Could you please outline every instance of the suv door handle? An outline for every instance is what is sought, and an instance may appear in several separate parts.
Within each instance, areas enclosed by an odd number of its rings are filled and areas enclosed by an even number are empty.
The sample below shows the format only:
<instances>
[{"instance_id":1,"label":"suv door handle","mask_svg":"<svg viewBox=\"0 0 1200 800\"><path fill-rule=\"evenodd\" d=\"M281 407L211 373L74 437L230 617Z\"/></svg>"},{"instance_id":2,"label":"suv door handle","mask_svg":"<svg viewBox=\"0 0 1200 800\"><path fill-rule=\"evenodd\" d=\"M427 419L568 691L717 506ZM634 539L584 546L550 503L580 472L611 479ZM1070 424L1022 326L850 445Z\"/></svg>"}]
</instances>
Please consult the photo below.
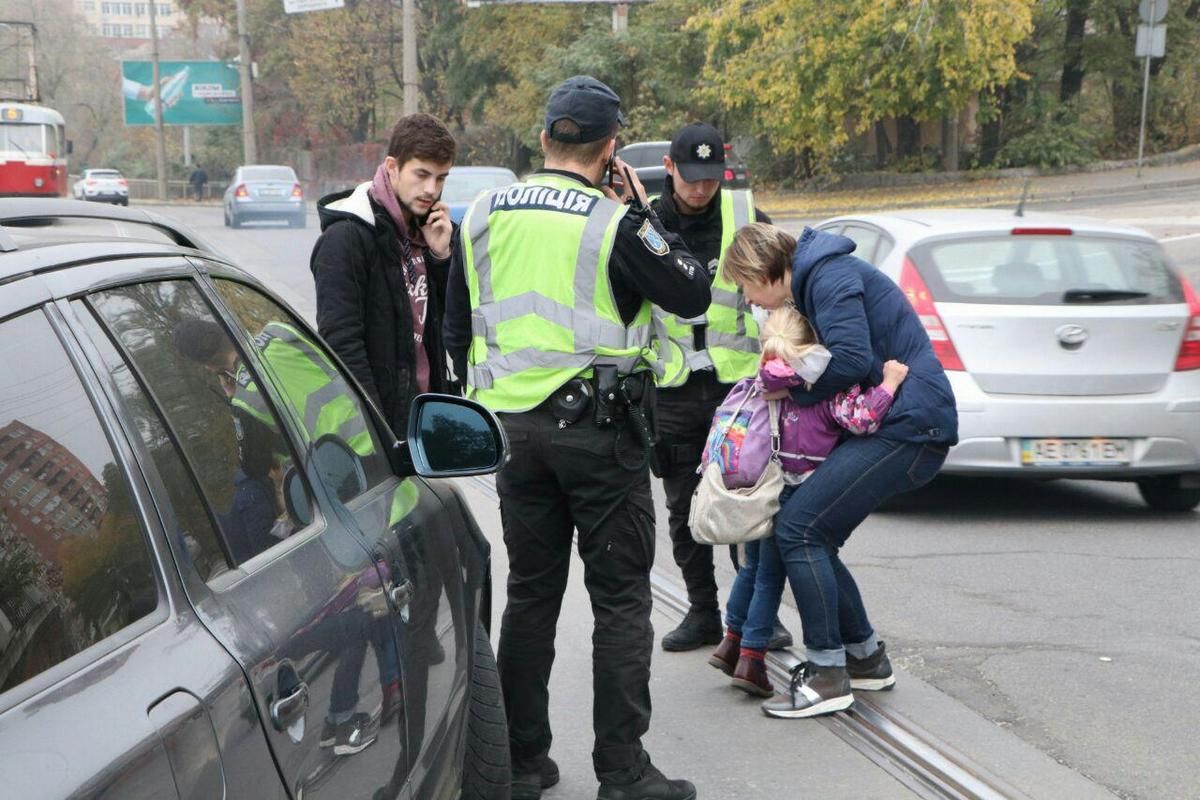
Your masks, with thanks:
<instances>
[{"instance_id":1,"label":"suv door handle","mask_svg":"<svg viewBox=\"0 0 1200 800\"><path fill-rule=\"evenodd\" d=\"M408 615L408 605L413 600L414 588L412 581L406 579L402 583L393 585L387 593L396 610L401 615L407 623Z\"/></svg>"},{"instance_id":2,"label":"suv door handle","mask_svg":"<svg viewBox=\"0 0 1200 800\"><path fill-rule=\"evenodd\" d=\"M282 731L291 725L299 715L303 713L308 701L308 688L305 682L300 682L293 687L285 694L270 703L269 709L272 722L277 729Z\"/></svg>"}]
</instances>

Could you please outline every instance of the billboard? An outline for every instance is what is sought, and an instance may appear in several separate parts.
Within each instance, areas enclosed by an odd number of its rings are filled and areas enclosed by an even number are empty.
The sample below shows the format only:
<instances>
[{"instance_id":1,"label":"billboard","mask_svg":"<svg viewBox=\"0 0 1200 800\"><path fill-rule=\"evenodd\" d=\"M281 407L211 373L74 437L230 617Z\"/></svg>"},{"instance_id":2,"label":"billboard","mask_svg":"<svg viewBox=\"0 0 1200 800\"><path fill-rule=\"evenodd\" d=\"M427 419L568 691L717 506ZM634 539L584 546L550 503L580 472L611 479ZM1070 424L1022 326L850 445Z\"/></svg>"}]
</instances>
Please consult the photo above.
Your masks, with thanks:
<instances>
[{"instance_id":1,"label":"billboard","mask_svg":"<svg viewBox=\"0 0 1200 800\"><path fill-rule=\"evenodd\" d=\"M239 74L236 66L218 61L160 61L160 78L164 125L241 125L242 109L239 87ZM124 120L126 125L154 125L153 69L151 61L122 61L122 91L124 99Z\"/></svg>"}]
</instances>

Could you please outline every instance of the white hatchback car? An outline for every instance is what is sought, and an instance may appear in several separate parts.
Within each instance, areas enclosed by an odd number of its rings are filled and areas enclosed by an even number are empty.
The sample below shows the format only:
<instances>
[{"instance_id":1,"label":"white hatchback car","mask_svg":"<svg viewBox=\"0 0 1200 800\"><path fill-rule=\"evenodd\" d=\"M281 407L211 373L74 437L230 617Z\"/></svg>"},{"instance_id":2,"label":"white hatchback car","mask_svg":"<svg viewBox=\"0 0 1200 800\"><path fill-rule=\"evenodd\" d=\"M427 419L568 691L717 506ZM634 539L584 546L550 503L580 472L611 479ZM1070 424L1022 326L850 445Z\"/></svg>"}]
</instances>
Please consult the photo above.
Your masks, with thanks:
<instances>
[{"instance_id":1,"label":"white hatchback car","mask_svg":"<svg viewBox=\"0 0 1200 800\"><path fill-rule=\"evenodd\" d=\"M128 182L118 170L109 168L98 168L96 169L85 169L80 177L73 186L73 192L75 199L92 201L107 202L127 206L129 201Z\"/></svg>"},{"instance_id":2,"label":"white hatchback car","mask_svg":"<svg viewBox=\"0 0 1200 800\"><path fill-rule=\"evenodd\" d=\"M1143 499L1155 509L1188 511L1200 504L1200 295L1171 267L1161 246L1148 232L1089 219L993 210L924 210L832 218L814 227L847 236L858 244L855 252L898 283L915 307L949 376L958 404L961 442L952 449L944 467L945 473L1136 481Z\"/></svg>"}]
</instances>

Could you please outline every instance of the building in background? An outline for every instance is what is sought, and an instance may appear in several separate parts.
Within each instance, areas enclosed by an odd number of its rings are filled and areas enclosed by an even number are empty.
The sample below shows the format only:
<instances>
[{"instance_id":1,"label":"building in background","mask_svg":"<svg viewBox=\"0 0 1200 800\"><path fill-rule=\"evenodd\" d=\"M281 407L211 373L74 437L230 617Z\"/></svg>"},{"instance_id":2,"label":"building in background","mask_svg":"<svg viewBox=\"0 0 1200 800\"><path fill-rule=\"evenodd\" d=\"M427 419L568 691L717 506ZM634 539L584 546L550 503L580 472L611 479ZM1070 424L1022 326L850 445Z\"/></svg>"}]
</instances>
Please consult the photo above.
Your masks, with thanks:
<instances>
[{"instance_id":1,"label":"building in background","mask_svg":"<svg viewBox=\"0 0 1200 800\"><path fill-rule=\"evenodd\" d=\"M90 30L94 35L114 39L150 39L149 2L138 2L130 0L76 0L76 7L87 23ZM156 5L158 31L161 38L169 38L182 32L187 18L174 0L157 0Z\"/></svg>"}]
</instances>

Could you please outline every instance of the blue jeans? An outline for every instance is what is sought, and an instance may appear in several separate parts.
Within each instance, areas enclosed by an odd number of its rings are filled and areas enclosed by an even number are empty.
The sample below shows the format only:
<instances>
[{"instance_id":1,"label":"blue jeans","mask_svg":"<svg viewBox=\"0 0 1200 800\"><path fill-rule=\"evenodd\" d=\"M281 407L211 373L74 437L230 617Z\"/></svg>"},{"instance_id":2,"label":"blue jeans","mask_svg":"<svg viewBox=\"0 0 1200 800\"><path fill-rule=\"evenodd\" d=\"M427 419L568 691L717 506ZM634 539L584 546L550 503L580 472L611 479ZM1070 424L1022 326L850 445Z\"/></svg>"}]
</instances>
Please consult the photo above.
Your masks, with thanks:
<instances>
[{"instance_id":1,"label":"blue jeans","mask_svg":"<svg viewBox=\"0 0 1200 800\"><path fill-rule=\"evenodd\" d=\"M945 460L948 448L942 445L899 442L872 436L849 439L834 449L826 461L788 499L776 517L774 537L801 617L807 661L820 666L844 666L847 644L855 657L864 657L874 650L875 635L855 580L837 555L851 533L881 502L891 496L920 487L932 480Z\"/></svg>"},{"instance_id":2,"label":"blue jeans","mask_svg":"<svg viewBox=\"0 0 1200 800\"><path fill-rule=\"evenodd\" d=\"M736 575L726 606L726 627L741 636L741 646L750 649L765 650L771 637L787 577L775 537L770 537L746 543L744 550L745 558ZM789 485L784 488L780 497L782 507L799 486Z\"/></svg>"}]
</instances>

